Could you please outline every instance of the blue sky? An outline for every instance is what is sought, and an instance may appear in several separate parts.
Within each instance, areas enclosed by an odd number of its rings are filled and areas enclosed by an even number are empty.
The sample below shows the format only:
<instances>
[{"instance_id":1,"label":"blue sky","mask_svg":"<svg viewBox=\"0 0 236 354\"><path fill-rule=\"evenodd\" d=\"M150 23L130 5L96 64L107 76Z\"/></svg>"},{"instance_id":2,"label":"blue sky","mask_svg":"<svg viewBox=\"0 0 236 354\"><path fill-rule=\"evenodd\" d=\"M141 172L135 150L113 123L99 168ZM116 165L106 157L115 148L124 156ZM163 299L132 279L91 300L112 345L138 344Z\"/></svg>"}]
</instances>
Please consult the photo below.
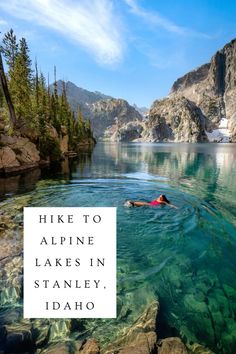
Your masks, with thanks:
<instances>
[{"instance_id":1,"label":"blue sky","mask_svg":"<svg viewBox=\"0 0 236 354\"><path fill-rule=\"evenodd\" d=\"M0 0L0 29L3 34L12 27L18 38L24 36L28 41L31 51L31 59L37 58L39 66L46 76L49 72L52 78L53 66L56 65L58 79L70 80L80 87L93 91L100 91L111 96L128 100L131 104L135 103L141 106L150 106L155 99L163 97L168 94L173 83L177 78L200 65L208 62L213 54L236 36L236 1L230 0L96 0Z\"/></svg>"}]
</instances>

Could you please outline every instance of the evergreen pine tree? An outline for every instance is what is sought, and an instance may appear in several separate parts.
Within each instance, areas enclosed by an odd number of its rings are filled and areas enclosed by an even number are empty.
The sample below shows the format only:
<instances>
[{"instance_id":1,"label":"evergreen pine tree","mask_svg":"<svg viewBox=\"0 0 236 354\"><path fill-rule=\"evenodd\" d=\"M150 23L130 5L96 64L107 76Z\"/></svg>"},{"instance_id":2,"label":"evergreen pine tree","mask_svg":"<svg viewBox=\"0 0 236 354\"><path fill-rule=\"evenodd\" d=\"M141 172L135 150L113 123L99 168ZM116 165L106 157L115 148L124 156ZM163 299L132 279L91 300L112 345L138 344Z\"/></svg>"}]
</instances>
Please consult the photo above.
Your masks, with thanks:
<instances>
[{"instance_id":1,"label":"evergreen pine tree","mask_svg":"<svg viewBox=\"0 0 236 354\"><path fill-rule=\"evenodd\" d=\"M32 86L32 74L33 74L31 66L32 63L30 57L30 53L28 45L25 38L21 38L19 42L19 55L21 56L23 65L24 65L26 77L27 77L30 86L31 84Z\"/></svg>"},{"instance_id":2,"label":"evergreen pine tree","mask_svg":"<svg viewBox=\"0 0 236 354\"><path fill-rule=\"evenodd\" d=\"M92 137L91 125L89 121L84 120L81 110L78 109L77 120L71 109L67 99L65 82L62 83L62 94L58 96L58 85L56 75L56 67L54 67L54 77L53 92L50 92L49 81L47 86L46 81L42 73L39 76L37 61L35 64L35 76L33 74L27 41L23 38L17 43L13 29L4 35L3 44L0 48L0 108L7 103L10 115L10 121L13 128L25 124L33 128L38 135L37 140L38 145L42 157L52 159L59 158L61 154L59 144L59 140L51 131L53 126L56 130L60 139L63 125L63 134L67 133L69 138L69 149L76 150L79 143ZM8 75L5 74L1 57L2 52L8 67Z\"/></svg>"},{"instance_id":3,"label":"evergreen pine tree","mask_svg":"<svg viewBox=\"0 0 236 354\"><path fill-rule=\"evenodd\" d=\"M35 76L33 81L34 83L32 99L32 105L35 124L35 128L38 130L39 134L39 139L46 134L46 126L48 119L49 114L48 113L47 91L45 81L45 79L42 73L41 73L39 77L38 69L37 60L35 63Z\"/></svg>"},{"instance_id":4,"label":"evergreen pine tree","mask_svg":"<svg viewBox=\"0 0 236 354\"><path fill-rule=\"evenodd\" d=\"M68 118L70 114L70 108L67 101L66 90L66 86L64 80L62 83L62 94L59 100L59 120L61 125L67 126L68 124Z\"/></svg>"},{"instance_id":5,"label":"evergreen pine tree","mask_svg":"<svg viewBox=\"0 0 236 354\"><path fill-rule=\"evenodd\" d=\"M0 48L1 52L2 52L7 64L9 69L9 73L13 70L18 52L18 46L15 34L14 33L13 29L9 29L11 30L5 34L3 40L2 39L2 44Z\"/></svg>"},{"instance_id":6,"label":"evergreen pine tree","mask_svg":"<svg viewBox=\"0 0 236 354\"><path fill-rule=\"evenodd\" d=\"M9 92L7 81L4 69L1 52L0 50L0 86L2 90L4 96L8 107L10 122L13 130L16 124L16 116L14 107L11 96Z\"/></svg>"},{"instance_id":7,"label":"evergreen pine tree","mask_svg":"<svg viewBox=\"0 0 236 354\"><path fill-rule=\"evenodd\" d=\"M23 37L20 41L20 46L19 51L16 57L14 67L11 72L9 86L13 101L17 118L19 122L23 122L25 118L25 120L33 124L34 122L32 115L32 106L31 102L32 84L32 76L31 61L29 55L29 50L25 39Z\"/></svg>"},{"instance_id":8,"label":"evergreen pine tree","mask_svg":"<svg viewBox=\"0 0 236 354\"><path fill-rule=\"evenodd\" d=\"M53 86L54 88L53 93L50 98L50 116L52 125L56 128L57 132L60 133L61 131L61 127L59 113L59 101L57 85L56 72L56 68L54 65L54 82Z\"/></svg>"},{"instance_id":9,"label":"evergreen pine tree","mask_svg":"<svg viewBox=\"0 0 236 354\"><path fill-rule=\"evenodd\" d=\"M83 139L85 131L84 120L82 113L79 107L78 106L77 117L78 126L77 129L78 139L81 140Z\"/></svg>"}]
</instances>

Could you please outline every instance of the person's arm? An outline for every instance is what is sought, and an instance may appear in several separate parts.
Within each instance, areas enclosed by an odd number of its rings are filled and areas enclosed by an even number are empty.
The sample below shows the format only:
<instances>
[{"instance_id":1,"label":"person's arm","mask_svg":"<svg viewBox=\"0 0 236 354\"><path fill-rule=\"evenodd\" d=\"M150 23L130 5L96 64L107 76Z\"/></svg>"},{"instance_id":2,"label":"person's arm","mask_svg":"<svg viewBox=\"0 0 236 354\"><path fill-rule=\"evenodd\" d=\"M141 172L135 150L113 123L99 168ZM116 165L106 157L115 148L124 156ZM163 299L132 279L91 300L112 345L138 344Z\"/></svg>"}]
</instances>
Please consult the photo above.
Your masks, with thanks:
<instances>
[{"instance_id":1,"label":"person's arm","mask_svg":"<svg viewBox=\"0 0 236 354\"><path fill-rule=\"evenodd\" d=\"M161 204L164 204L170 206L172 208L178 209L178 207L170 203L168 203L164 201L162 201Z\"/></svg>"},{"instance_id":2,"label":"person's arm","mask_svg":"<svg viewBox=\"0 0 236 354\"><path fill-rule=\"evenodd\" d=\"M165 203L168 205L173 208L178 209L178 207L170 203Z\"/></svg>"}]
</instances>

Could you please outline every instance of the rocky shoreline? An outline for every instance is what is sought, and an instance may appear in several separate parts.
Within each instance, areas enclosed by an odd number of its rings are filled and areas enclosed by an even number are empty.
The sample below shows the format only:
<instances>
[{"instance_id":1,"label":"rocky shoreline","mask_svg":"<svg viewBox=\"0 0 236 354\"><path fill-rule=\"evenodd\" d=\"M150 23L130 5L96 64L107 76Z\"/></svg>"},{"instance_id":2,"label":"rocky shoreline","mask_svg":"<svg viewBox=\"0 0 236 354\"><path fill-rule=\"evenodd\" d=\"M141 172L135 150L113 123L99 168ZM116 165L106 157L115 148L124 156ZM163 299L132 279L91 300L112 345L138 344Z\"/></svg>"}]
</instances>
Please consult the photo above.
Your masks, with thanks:
<instances>
[{"instance_id":1,"label":"rocky shoreline","mask_svg":"<svg viewBox=\"0 0 236 354\"><path fill-rule=\"evenodd\" d=\"M24 170L31 169L39 166L40 162L40 156L35 144L31 142L28 138L13 136L2 135L0 138L0 174L9 174L15 172L20 172Z\"/></svg>"},{"instance_id":2,"label":"rocky shoreline","mask_svg":"<svg viewBox=\"0 0 236 354\"><path fill-rule=\"evenodd\" d=\"M15 135L11 136L7 135L0 135L0 176L7 176L19 174L28 170L42 167L47 166L51 163L50 158L45 160L41 158L38 150L35 143L31 142L29 138ZM68 151L68 139L64 137L60 140L60 145L61 153L57 160L62 160L68 157L74 157L78 156L80 148L81 150L94 146L94 141L89 141L81 142L78 146L78 151Z\"/></svg>"}]
</instances>

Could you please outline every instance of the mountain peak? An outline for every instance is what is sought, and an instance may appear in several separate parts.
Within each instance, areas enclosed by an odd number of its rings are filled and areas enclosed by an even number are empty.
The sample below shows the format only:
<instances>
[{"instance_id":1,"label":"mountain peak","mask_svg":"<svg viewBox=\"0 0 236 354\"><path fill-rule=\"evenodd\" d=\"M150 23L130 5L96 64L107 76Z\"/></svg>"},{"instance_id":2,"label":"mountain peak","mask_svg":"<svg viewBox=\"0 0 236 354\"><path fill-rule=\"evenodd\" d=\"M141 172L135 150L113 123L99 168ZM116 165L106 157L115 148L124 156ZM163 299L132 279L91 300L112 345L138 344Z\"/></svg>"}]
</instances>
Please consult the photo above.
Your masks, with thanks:
<instances>
[{"instance_id":1,"label":"mountain peak","mask_svg":"<svg viewBox=\"0 0 236 354\"><path fill-rule=\"evenodd\" d=\"M229 132L228 141L236 141L236 127L235 123L236 111L235 101L236 93L236 39L233 39L213 55L209 63L203 65L189 72L175 81L170 92L169 98L180 101L182 96L195 104L200 111L195 110L200 120L205 120L205 125L204 130L200 136L204 137L205 132L210 142L222 129L221 125L223 121ZM161 105L160 100L153 103L158 107ZM172 131L176 128L173 122L171 123ZM166 111L170 110L169 105L168 108L166 100ZM174 139L176 139L177 133L175 133ZM213 141L219 141L217 139Z\"/></svg>"}]
</instances>

